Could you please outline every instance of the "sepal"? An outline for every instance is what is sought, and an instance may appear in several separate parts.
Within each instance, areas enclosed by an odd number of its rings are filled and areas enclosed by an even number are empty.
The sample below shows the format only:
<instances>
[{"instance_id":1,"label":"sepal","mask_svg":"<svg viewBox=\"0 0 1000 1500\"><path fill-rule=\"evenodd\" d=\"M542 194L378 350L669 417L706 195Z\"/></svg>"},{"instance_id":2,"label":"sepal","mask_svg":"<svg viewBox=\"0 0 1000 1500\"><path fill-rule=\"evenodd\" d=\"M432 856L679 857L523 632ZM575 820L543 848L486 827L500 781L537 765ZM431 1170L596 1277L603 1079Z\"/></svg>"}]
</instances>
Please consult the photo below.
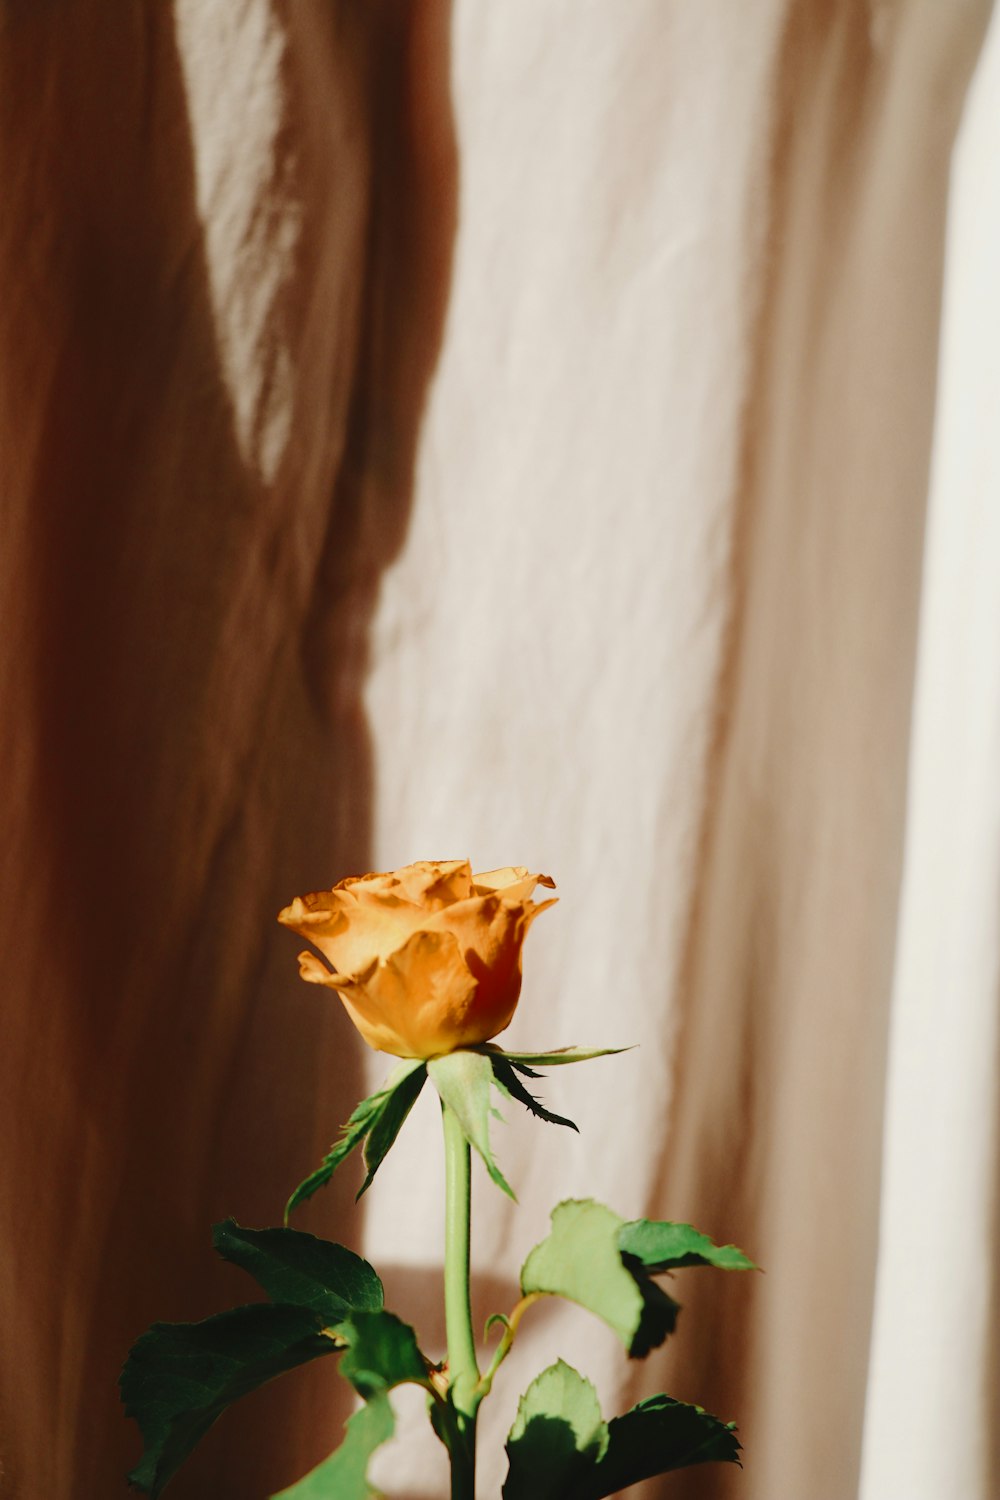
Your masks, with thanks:
<instances>
[{"instance_id":1,"label":"sepal","mask_svg":"<svg viewBox=\"0 0 1000 1500\"><path fill-rule=\"evenodd\" d=\"M516 1201L515 1194L497 1164L493 1154L489 1132L490 1117L502 1118L491 1102L491 1088L496 1085L492 1061L487 1052L469 1049L461 1049L430 1060L427 1065L428 1074L443 1103L451 1109L469 1143L480 1155L493 1181L512 1199Z\"/></svg>"},{"instance_id":2,"label":"sepal","mask_svg":"<svg viewBox=\"0 0 1000 1500\"><path fill-rule=\"evenodd\" d=\"M427 1074L426 1063L417 1059L406 1059L389 1077L383 1087L357 1105L338 1139L316 1169L292 1193L285 1208L284 1217L286 1225L292 1211L330 1181L334 1172L352 1151L363 1145L367 1171L365 1179L356 1196L358 1200L368 1189L380 1164L391 1147L423 1087Z\"/></svg>"},{"instance_id":3,"label":"sepal","mask_svg":"<svg viewBox=\"0 0 1000 1500\"><path fill-rule=\"evenodd\" d=\"M499 1053L513 1065L528 1076L537 1077L530 1069L569 1065L606 1056L618 1055L634 1048L631 1047L599 1049L587 1049L570 1046L543 1052L514 1052L508 1051L488 1042L482 1050Z\"/></svg>"},{"instance_id":4,"label":"sepal","mask_svg":"<svg viewBox=\"0 0 1000 1500\"><path fill-rule=\"evenodd\" d=\"M427 1071L440 1096L458 1119L466 1138L479 1154L495 1184L516 1202L516 1196L495 1160L489 1136L490 1117L502 1119L492 1102L491 1088L495 1088L501 1097L521 1103L535 1116L547 1122L577 1129L573 1121L549 1111L521 1082L521 1077L541 1078L538 1067L567 1065L629 1049L589 1049L567 1048L545 1053L510 1053L491 1042L480 1046L460 1049L429 1060Z\"/></svg>"},{"instance_id":5,"label":"sepal","mask_svg":"<svg viewBox=\"0 0 1000 1500\"><path fill-rule=\"evenodd\" d=\"M534 1078L543 1076L529 1068L522 1066L515 1070L515 1065L503 1054L491 1052L490 1057L496 1087L507 1098L521 1103L535 1116L549 1123L565 1126L578 1132L576 1124L570 1119L548 1111L520 1080L519 1073Z\"/></svg>"}]
</instances>

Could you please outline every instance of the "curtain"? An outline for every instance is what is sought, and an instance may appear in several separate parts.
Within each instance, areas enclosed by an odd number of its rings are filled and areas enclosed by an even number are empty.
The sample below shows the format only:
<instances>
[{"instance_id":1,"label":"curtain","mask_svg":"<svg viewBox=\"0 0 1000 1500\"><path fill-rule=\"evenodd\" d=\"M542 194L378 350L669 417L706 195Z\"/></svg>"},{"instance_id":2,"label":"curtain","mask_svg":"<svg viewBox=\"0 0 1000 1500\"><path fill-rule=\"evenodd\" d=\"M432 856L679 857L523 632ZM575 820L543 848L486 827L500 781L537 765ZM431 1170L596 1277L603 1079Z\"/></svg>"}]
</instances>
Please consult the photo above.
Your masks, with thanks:
<instances>
[{"instance_id":1,"label":"curtain","mask_svg":"<svg viewBox=\"0 0 1000 1500\"><path fill-rule=\"evenodd\" d=\"M517 1206L474 1177L476 1313L510 1310L520 1264L560 1198L595 1196L625 1215L683 1219L746 1248L763 1276L678 1275L679 1331L662 1352L629 1367L612 1336L570 1306L529 1317L483 1415L482 1493L500 1492L503 1434L529 1378L559 1353L595 1381L607 1416L658 1388L738 1420L746 1465L650 1482L648 1494L711 1500L991 1500L1000 1479L996 1436L998 579L996 393L1000 37L986 0L643 1L483 0L184 0L9 2L0 13L3 531L0 650L4 948L0 1495L121 1494L139 1442L117 1407L115 1380L128 1345L152 1319L194 1319L247 1298L239 1273L213 1261L210 1222L272 1223L358 1099L386 1073L327 994L301 985L277 908L350 873L431 857L549 870L562 901L531 934L510 1046L635 1045L637 1050L552 1076L545 1099L580 1125L579 1137L512 1117L494 1136ZM361 1207L346 1169L299 1222L363 1250L383 1272L389 1304L441 1346L439 1122L424 1098ZM335 1447L349 1406L322 1361L227 1413L170 1489L179 1498L270 1496ZM403 1392L399 1438L377 1458L377 1482L403 1500L444 1493L443 1455Z\"/></svg>"}]
</instances>

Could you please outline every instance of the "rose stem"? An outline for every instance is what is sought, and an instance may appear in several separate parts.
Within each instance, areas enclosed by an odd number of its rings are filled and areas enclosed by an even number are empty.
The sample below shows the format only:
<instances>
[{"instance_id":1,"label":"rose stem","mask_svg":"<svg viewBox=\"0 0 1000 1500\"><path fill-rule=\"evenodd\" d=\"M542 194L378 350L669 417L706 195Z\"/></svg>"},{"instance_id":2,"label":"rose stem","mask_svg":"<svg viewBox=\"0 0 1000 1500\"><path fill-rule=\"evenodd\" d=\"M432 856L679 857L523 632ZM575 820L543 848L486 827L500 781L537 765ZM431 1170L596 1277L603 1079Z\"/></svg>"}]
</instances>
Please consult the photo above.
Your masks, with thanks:
<instances>
[{"instance_id":1,"label":"rose stem","mask_svg":"<svg viewBox=\"0 0 1000 1500\"><path fill-rule=\"evenodd\" d=\"M471 1192L470 1147L458 1119L442 1100L445 1151L446 1191L444 1284L450 1396L456 1416L456 1442L451 1451L451 1500L475 1500L476 1413L481 1396L477 1389L479 1377L472 1320L469 1288Z\"/></svg>"}]
</instances>

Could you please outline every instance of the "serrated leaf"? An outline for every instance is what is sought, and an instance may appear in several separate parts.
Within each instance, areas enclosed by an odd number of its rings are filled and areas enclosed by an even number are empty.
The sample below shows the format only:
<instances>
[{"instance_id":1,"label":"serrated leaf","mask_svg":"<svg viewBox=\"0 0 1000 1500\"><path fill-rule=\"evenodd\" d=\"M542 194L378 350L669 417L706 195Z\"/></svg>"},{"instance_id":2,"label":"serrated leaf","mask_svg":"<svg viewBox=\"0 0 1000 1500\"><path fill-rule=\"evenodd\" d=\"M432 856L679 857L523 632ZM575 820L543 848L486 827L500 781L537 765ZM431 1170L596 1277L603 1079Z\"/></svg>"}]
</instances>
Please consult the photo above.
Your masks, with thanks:
<instances>
[{"instance_id":1,"label":"serrated leaf","mask_svg":"<svg viewBox=\"0 0 1000 1500\"><path fill-rule=\"evenodd\" d=\"M506 1445L510 1469L502 1490L503 1500L555 1500L578 1494L580 1484L608 1448L609 1435L593 1385L561 1359L537 1376L522 1397Z\"/></svg>"},{"instance_id":2,"label":"serrated leaf","mask_svg":"<svg viewBox=\"0 0 1000 1500\"><path fill-rule=\"evenodd\" d=\"M360 1198L370 1185L379 1165L390 1148L423 1086L426 1076L426 1065L422 1060L406 1059L390 1076L382 1088L356 1106L341 1134L321 1163L294 1191L287 1202L284 1215L286 1225L292 1210L330 1181L335 1170L359 1146L365 1143L366 1177L356 1197Z\"/></svg>"},{"instance_id":3,"label":"serrated leaf","mask_svg":"<svg viewBox=\"0 0 1000 1500\"><path fill-rule=\"evenodd\" d=\"M651 1274L692 1266L708 1266L728 1270L757 1270L753 1262L734 1245L718 1246L706 1235L686 1224L641 1219L623 1224L618 1240L621 1252L634 1258Z\"/></svg>"},{"instance_id":4,"label":"serrated leaf","mask_svg":"<svg viewBox=\"0 0 1000 1500\"><path fill-rule=\"evenodd\" d=\"M623 1221L607 1207L592 1200L566 1200L552 1210L550 1235L531 1251L521 1271L521 1293L542 1293L566 1297L601 1317L618 1335L628 1350L641 1320L643 1300L634 1277L623 1265L616 1240Z\"/></svg>"},{"instance_id":5,"label":"serrated leaf","mask_svg":"<svg viewBox=\"0 0 1000 1500\"><path fill-rule=\"evenodd\" d=\"M271 1500L368 1500L373 1493L367 1478L368 1463L375 1450L392 1437L395 1425L390 1403L383 1394L372 1398L346 1422L344 1440L332 1454L295 1484L274 1496Z\"/></svg>"},{"instance_id":6,"label":"serrated leaf","mask_svg":"<svg viewBox=\"0 0 1000 1500\"><path fill-rule=\"evenodd\" d=\"M322 1315L306 1308L257 1303L219 1314L197 1323L155 1324L134 1344L119 1381L126 1414L137 1421L144 1441L143 1457L129 1477L132 1484L154 1497L159 1495L176 1470L227 1407L278 1374L336 1351L333 1341L322 1333Z\"/></svg>"},{"instance_id":7,"label":"serrated leaf","mask_svg":"<svg viewBox=\"0 0 1000 1500\"><path fill-rule=\"evenodd\" d=\"M467 1139L480 1155L493 1181L512 1199L517 1199L494 1159L489 1137L489 1122L491 1115L498 1118L496 1111L492 1108L490 1092L495 1083L492 1061L487 1053L470 1049L462 1049L428 1061L428 1073L442 1100L454 1113Z\"/></svg>"},{"instance_id":8,"label":"serrated leaf","mask_svg":"<svg viewBox=\"0 0 1000 1500\"><path fill-rule=\"evenodd\" d=\"M646 1479L682 1468L713 1461L739 1463L740 1444L735 1436L734 1424L722 1422L699 1407L678 1402L665 1395L655 1395L609 1423L607 1451L590 1472L582 1476L573 1493L573 1500L602 1500Z\"/></svg>"},{"instance_id":9,"label":"serrated leaf","mask_svg":"<svg viewBox=\"0 0 1000 1500\"><path fill-rule=\"evenodd\" d=\"M273 1302L309 1308L319 1313L327 1325L335 1325L354 1312L378 1312L384 1305L383 1285L370 1263L343 1246L297 1230L286 1228L249 1229L240 1226L231 1218L213 1227L213 1244L222 1257L246 1270L259 1284Z\"/></svg>"},{"instance_id":10,"label":"serrated leaf","mask_svg":"<svg viewBox=\"0 0 1000 1500\"><path fill-rule=\"evenodd\" d=\"M491 1056L495 1084L508 1097L518 1101L537 1117L547 1122L568 1127L577 1132L578 1128L573 1121L549 1111L527 1090L518 1077L514 1067L506 1058L494 1052ZM537 1079L540 1075L522 1066L522 1072Z\"/></svg>"},{"instance_id":11,"label":"serrated leaf","mask_svg":"<svg viewBox=\"0 0 1000 1500\"><path fill-rule=\"evenodd\" d=\"M427 1363L419 1348L414 1329L390 1312L379 1311L367 1313L358 1312L339 1328L348 1345L340 1364L340 1372L366 1400L404 1383L414 1383L431 1389Z\"/></svg>"},{"instance_id":12,"label":"serrated leaf","mask_svg":"<svg viewBox=\"0 0 1000 1500\"><path fill-rule=\"evenodd\" d=\"M592 1386L561 1360L538 1378L523 1396L506 1446L511 1467L503 1489L503 1500L604 1500L646 1479L683 1468L714 1461L739 1463L740 1446L732 1423L724 1423L700 1408L657 1394L605 1425Z\"/></svg>"},{"instance_id":13,"label":"serrated leaf","mask_svg":"<svg viewBox=\"0 0 1000 1500\"><path fill-rule=\"evenodd\" d=\"M626 1266L633 1274L643 1300L643 1308L639 1324L628 1350L630 1359L643 1359L653 1350L657 1348L675 1331L680 1305L652 1280L629 1264L626 1259Z\"/></svg>"},{"instance_id":14,"label":"serrated leaf","mask_svg":"<svg viewBox=\"0 0 1000 1500\"><path fill-rule=\"evenodd\" d=\"M594 1313L614 1330L631 1356L639 1359L663 1342L675 1326L679 1306L638 1268L624 1261L617 1242L624 1221L609 1208L592 1200L567 1200L553 1209L551 1234L531 1251L521 1271L521 1289L524 1294L535 1292L566 1297Z\"/></svg>"}]
</instances>

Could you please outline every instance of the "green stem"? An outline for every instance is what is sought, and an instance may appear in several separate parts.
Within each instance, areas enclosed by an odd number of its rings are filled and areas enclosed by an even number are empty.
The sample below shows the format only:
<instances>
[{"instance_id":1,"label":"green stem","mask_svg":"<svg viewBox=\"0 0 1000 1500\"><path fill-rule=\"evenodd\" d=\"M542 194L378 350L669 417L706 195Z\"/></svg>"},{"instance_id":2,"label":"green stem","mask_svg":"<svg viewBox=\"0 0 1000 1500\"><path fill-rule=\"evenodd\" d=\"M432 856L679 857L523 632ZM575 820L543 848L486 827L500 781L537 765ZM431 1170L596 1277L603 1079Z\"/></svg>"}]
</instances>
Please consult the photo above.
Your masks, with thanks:
<instances>
[{"instance_id":1,"label":"green stem","mask_svg":"<svg viewBox=\"0 0 1000 1500\"><path fill-rule=\"evenodd\" d=\"M446 1212L444 1282L450 1399L455 1413L456 1440L451 1449L452 1479L451 1500L475 1500L476 1413L481 1398L469 1290L471 1194L470 1147L458 1120L450 1108L442 1101L446 1178Z\"/></svg>"}]
</instances>

